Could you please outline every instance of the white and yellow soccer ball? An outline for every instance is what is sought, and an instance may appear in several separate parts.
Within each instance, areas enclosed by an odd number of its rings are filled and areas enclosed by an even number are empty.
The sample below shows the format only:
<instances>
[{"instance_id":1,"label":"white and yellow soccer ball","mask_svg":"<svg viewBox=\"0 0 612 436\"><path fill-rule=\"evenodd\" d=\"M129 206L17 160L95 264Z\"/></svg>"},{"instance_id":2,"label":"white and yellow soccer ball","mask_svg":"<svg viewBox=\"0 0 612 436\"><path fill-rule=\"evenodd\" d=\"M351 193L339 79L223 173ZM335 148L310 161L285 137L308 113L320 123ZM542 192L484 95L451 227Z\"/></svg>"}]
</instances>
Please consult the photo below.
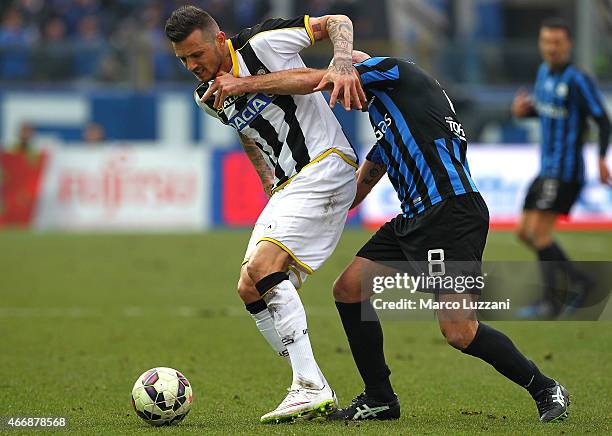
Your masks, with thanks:
<instances>
[{"instance_id":1,"label":"white and yellow soccer ball","mask_svg":"<svg viewBox=\"0 0 612 436\"><path fill-rule=\"evenodd\" d=\"M193 396L191 384L182 373L174 369L165 367L157 367L144 372L136 381L132 390L132 403L137 415L148 423L154 426L171 425L182 421L191 409Z\"/></svg>"}]
</instances>

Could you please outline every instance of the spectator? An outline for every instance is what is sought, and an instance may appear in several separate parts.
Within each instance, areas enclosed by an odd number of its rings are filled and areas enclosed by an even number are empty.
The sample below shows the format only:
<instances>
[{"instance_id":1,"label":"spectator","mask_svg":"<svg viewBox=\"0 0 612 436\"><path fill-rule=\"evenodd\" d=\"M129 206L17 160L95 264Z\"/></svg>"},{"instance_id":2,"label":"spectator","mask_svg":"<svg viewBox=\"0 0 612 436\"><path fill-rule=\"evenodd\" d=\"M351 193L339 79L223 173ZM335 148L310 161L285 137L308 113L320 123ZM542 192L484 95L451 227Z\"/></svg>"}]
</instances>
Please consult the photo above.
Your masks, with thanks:
<instances>
[{"instance_id":1,"label":"spectator","mask_svg":"<svg viewBox=\"0 0 612 436\"><path fill-rule=\"evenodd\" d=\"M48 19L44 24L42 45L41 43L34 52L33 61L34 69L33 71L35 79L52 81L61 80L72 77L72 54L67 35L66 26L63 20L59 16L55 16Z\"/></svg>"},{"instance_id":2,"label":"spectator","mask_svg":"<svg viewBox=\"0 0 612 436\"><path fill-rule=\"evenodd\" d=\"M106 140L106 135L105 130L103 126L97 123L93 122L88 122L85 126L82 133L82 138L84 142L90 145L96 145Z\"/></svg>"},{"instance_id":3,"label":"spectator","mask_svg":"<svg viewBox=\"0 0 612 436\"><path fill-rule=\"evenodd\" d=\"M73 36L78 34L81 21L86 17L97 16L102 12L98 0L73 0L71 1L67 1L65 5L65 11L62 15L65 21L67 32L69 35Z\"/></svg>"},{"instance_id":4,"label":"spectator","mask_svg":"<svg viewBox=\"0 0 612 436\"><path fill-rule=\"evenodd\" d=\"M78 25L78 32L74 40L74 66L73 71L77 77L87 77L92 78L97 75L106 45L100 32L100 27L98 18L93 15L82 17Z\"/></svg>"},{"instance_id":5,"label":"spectator","mask_svg":"<svg viewBox=\"0 0 612 436\"><path fill-rule=\"evenodd\" d=\"M40 152L34 148L33 140L36 133L32 124L28 122L23 122L19 127L19 131L17 134L17 141L13 145L10 151L15 154L21 154L30 159L34 159L40 156Z\"/></svg>"},{"instance_id":6,"label":"spectator","mask_svg":"<svg viewBox=\"0 0 612 436\"><path fill-rule=\"evenodd\" d=\"M24 26L31 32L36 35L52 9L51 2L46 2L43 0L19 0L15 2L15 7L21 14L23 18Z\"/></svg>"},{"instance_id":7,"label":"spectator","mask_svg":"<svg viewBox=\"0 0 612 436\"><path fill-rule=\"evenodd\" d=\"M7 11L2 18L0 26L0 76L6 80L14 80L23 79L29 77L31 73L29 56L26 47L35 40L35 33L24 27L22 14L16 9L11 8Z\"/></svg>"},{"instance_id":8,"label":"spectator","mask_svg":"<svg viewBox=\"0 0 612 436\"><path fill-rule=\"evenodd\" d=\"M32 142L35 132L35 131L31 123L27 122L21 124L19 128L17 141L15 143L12 149L13 152L17 154L25 154L29 155L33 153Z\"/></svg>"},{"instance_id":9,"label":"spectator","mask_svg":"<svg viewBox=\"0 0 612 436\"><path fill-rule=\"evenodd\" d=\"M247 27L255 23L263 21L270 8L269 0L239 0L234 3L234 14L236 27L240 29Z\"/></svg>"}]
</instances>

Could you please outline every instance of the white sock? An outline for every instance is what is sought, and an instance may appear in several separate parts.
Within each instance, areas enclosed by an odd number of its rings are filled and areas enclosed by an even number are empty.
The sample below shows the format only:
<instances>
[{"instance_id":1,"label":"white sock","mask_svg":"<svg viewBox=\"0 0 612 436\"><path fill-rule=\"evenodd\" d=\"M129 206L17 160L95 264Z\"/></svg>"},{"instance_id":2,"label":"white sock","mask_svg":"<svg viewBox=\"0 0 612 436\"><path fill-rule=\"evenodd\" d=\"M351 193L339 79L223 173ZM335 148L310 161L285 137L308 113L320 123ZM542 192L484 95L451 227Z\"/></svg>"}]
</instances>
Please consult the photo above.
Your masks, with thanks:
<instances>
[{"instance_id":1,"label":"white sock","mask_svg":"<svg viewBox=\"0 0 612 436\"><path fill-rule=\"evenodd\" d=\"M283 343L275 328L273 318L269 310L267 308L256 314L251 314L251 315L255 321L257 327L266 340L272 348L279 356L284 357L287 363L291 366L291 360L287 348ZM328 384L321 370L317 365L318 373L326 386Z\"/></svg>"},{"instance_id":2,"label":"white sock","mask_svg":"<svg viewBox=\"0 0 612 436\"><path fill-rule=\"evenodd\" d=\"M289 354L293 373L293 381L292 386L299 386L320 389L326 384L314 357L308 334L305 310L294 285L288 280L284 280L266 294L264 298L273 317L276 330L282 341L285 345Z\"/></svg>"},{"instance_id":3,"label":"white sock","mask_svg":"<svg viewBox=\"0 0 612 436\"><path fill-rule=\"evenodd\" d=\"M251 315L255 321L257 327L266 340L275 352L280 356L285 358L290 365L289 354L285 345L283 344L281 339L276 330L273 318L267 307L260 312Z\"/></svg>"}]
</instances>

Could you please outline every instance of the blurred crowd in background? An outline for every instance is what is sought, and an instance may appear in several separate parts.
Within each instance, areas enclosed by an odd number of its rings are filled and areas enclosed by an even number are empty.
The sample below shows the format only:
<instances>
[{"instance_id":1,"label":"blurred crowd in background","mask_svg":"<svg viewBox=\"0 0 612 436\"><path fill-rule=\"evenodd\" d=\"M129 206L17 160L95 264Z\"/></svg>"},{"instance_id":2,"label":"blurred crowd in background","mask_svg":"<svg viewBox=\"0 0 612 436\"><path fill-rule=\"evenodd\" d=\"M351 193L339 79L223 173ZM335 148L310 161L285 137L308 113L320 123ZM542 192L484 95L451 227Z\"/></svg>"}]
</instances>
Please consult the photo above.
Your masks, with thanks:
<instances>
[{"instance_id":1,"label":"blurred crowd in background","mask_svg":"<svg viewBox=\"0 0 612 436\"><path fill-rule=\"evenodd\" d=\"M515 123L509 112L510 102L518 87L532 85L540 59L537 42L540 22L553 16L565 19L573 29L575 63L597 78L607 100L612 100L612 0L262 0L2 0L0 4L0 141L6 148L18 142L19 131L25 136L50 137L60 142L102 143L106 140L155 141L159 144L186 141L212 146L223 143L217 131L211 136L192 103L178 100L190 98L194 79L177 60L164 34L164 23L173 10L187 2L208 10L228 36L270 17L290 17L298 15L345 14L353 20L355 33L355 48L377 55L402 57L413 60L436 77L449 92L472 142L523 143L537 141L537 125ZM316 44L300 53L308 66L326 68L332 55L331 44L325 42ZM167 126L168 131L179 122L186 123L186 137L161 134ZM48 103L33 113L30 104L33 89ZM156 118L164 107L170 108L166 117ZM61 112L55 109L58 103L66 104L71 99ZM357 131L355 122L348 132ZM80 96L88 100L82 105Z\"/></svg>"},{"instance_id":2,"label":"blurred crowd in background","mask_svg":"<svg viewBox=\"0 0 612 436\"><path fill-rule=\"evenodd\" d=\"M514 95L521 87L531 90L539 63L538 35L541 22L553 16L566 20L573 30L573 61L595 77L612 114L612 0L0 0L0 228L8 223L44 229L105 228L176 228L202 229L211 225L251 225L267 200L233 130L201 111L192 99L196 79L178 62L164 33L165 21L174 9L189 2L208 11L229 36L268 18L346 14L354 23L354 47L375 56L395 56L412 60L438 79L448 93L470 143L471 165L494 216L505 218L519 213L525 184L537 170L536 144L541 140L538 119L515 120L509 112ZM594 146L587 149L590 186L581 207L585 219L596 216L610 221L612 196L597 183ZM364 155L375 140L367 115L336 105L335 113L351 143ZM326 68L333 53L329 40L305 49L300 53L308 66ZM363 222L393 209L394 190L389 183L371 203ZM185 173L194 180L190 204L165 202L182 189ZM586 141L594 142L596 129L591 129ZM237 203L233 200L239 195L245 200Z\"/></svg>"},{"instance_id":3,"label":"blurred crowd in background","mask_svg":"<svg viewBox=\"0 0 612 436\"><path fill-rule=\"evenodd\" d=\"M164 22L173 10L185 1L104 0L14 0L2 2L0 6L0 78L5 81L68 81L81 80L107 82L144 81L171 81L190 80L174 56L164 35ZM274 15L270 0L205 0L193 2L207 11L216 18L225 32L230 35ZM379 28L368 23L366 2L310 0L301 5L297 3L286 12L298 13L297 9L304 9L314 16L336 11L348 14L361 23L358 34L373 38L385 38L384 26Z\"/></svg>"},{"instance_id":4,"label":"blurred crowd in background","mask_svg":"<svg viewBox=\"0 0 612 436\"><path fill-rule=\"evenodd\" d=\"M535 42L539 21L554 14L566 18L576 29L582 46L581 63L601 78L612 81L612 2L608 0L536 0L527 2L518 0L385 0L369 1L347 0L194 0L190 2L210 12L229 35L272 16L289 16L305 13L315 16L337 13L347 14L354 22L356 46L375 53L413 58L444 79L455 83L516 83L530 81L539 58ZM191 81L171 52L163 32L164 23L171 11L186 2L180 0L5 0L0 3L0 77L2 81L21 82L25 81L64 82L84 81L130 83L143 88L158 82ZM305 51L305 58L316 66L325 65L330 54L324 46ZM581 18L577 4L588 8L586 18Z\"/></svg>"}]
</instances>

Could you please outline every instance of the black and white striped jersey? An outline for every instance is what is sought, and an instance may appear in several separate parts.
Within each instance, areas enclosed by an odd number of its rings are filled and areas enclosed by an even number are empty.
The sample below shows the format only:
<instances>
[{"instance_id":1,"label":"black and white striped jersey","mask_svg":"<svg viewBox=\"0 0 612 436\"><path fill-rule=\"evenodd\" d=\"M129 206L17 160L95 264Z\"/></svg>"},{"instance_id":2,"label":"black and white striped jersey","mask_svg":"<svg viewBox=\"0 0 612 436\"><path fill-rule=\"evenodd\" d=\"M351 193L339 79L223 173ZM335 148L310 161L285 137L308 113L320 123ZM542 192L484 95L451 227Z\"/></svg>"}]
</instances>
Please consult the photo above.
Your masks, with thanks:
<instances>
[{"instance_id":1,"label":"black and white striped jersey","mask_svg":"<svg viewBox=\"0 0 612 436\"><path fill-rule=\"evenodd\" d=\"M255 142L259 147L266 162L275 173L275 188L281 188L304 167L330 150L336 152L349 162L357 162L356 154L323 96L320 92L302 96L268 95L259 92L226 98L223 108L217 111L212 105L214 98L206 102L199 100L211 82L200 84L193 95L197 104L208 113ZM236 78L296 68L306 67L298 52L315 42L308 22L310 17L306 15L291 19L271 19L243 31L227 41L233 63L233 73Z\"/></svg>"}]
</instances>

